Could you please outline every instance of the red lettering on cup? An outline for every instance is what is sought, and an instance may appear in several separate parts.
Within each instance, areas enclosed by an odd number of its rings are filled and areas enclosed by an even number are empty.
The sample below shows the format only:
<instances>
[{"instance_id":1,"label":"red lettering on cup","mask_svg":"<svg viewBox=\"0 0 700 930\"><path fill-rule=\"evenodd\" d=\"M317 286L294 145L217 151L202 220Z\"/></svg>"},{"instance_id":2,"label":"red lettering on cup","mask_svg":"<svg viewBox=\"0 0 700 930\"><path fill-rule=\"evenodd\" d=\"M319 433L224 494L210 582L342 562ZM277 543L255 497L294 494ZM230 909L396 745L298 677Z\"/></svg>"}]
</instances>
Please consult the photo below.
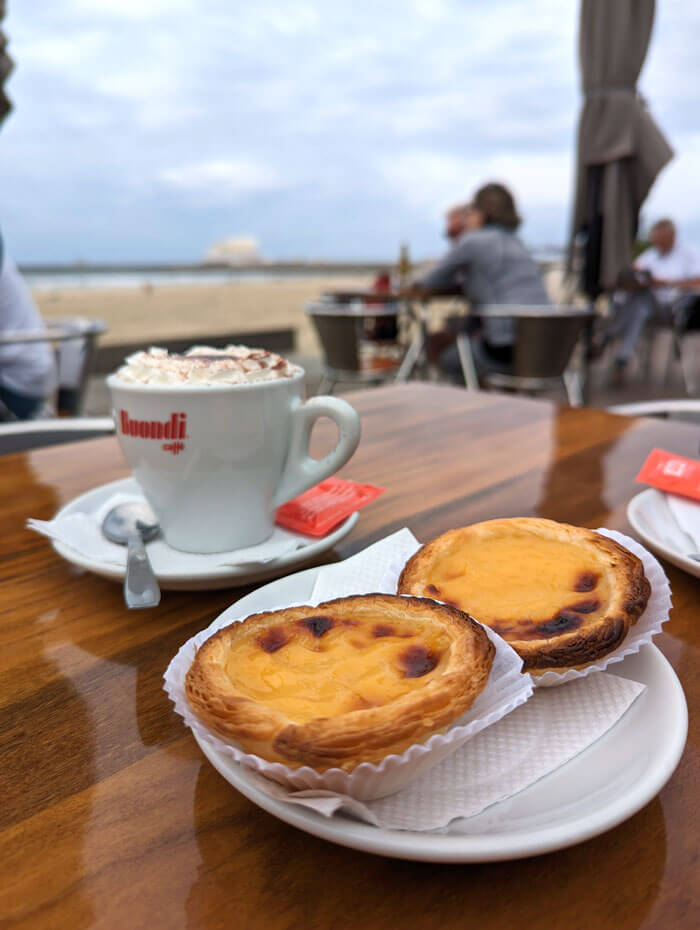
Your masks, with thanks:
<instances>
[{"instance_id":1,"label":"red lettering on cup","mask_svg":"<svg viewBox=\"0 0 700 930\"><path fill-rule=\"evenodd\" d=\"M148 420L141 420L130 417L127 411L120 409L119 414L119 424L123 435L137 437L143 439L170 440L162 445L163 450L176 455L185 449L183 441L187 436L187 414L183 412L172 413L166 421Z\"/></svg>"}]
</instances>

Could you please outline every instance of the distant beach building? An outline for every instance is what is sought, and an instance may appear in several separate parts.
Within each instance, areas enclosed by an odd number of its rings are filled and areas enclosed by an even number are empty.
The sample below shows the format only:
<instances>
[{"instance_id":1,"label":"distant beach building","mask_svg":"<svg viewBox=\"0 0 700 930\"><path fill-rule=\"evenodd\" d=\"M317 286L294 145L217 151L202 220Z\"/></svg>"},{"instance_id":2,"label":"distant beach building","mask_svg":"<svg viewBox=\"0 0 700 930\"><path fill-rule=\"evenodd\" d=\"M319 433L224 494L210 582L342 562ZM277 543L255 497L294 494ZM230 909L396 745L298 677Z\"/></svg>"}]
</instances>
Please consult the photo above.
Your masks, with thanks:
<instances>
[{"instance_id":1,"label":"distant beach building","mask_svg":"<svg viewBox=\"0 0 700 930\"><path fill-rule=\"evenodd\" d=\"M205 255L204 260L205 264L223 264L231 266L238 266L256 264L260 264L262 260L258 241L251 237L233 237L214 244Z\"/></svg>"}]
</instances>

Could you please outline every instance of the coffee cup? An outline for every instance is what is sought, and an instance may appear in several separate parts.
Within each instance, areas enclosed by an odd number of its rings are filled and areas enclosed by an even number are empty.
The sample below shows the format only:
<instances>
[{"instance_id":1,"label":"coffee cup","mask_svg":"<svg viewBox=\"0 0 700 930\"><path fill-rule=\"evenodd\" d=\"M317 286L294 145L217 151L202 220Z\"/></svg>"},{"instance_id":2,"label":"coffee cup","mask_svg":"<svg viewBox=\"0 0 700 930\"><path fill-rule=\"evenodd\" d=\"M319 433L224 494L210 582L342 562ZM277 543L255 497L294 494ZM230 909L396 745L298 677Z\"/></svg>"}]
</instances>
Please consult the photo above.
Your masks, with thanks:
<instances>
[{"instance_id":1,"label":"coffee cup","mask_svg":"<svg viewBox=\"0 0 700 930\"><path fill-rule=\"evenodd\" d=\"M130 380L123 369L107 378L118 438L131 471L159 520L166 542L175 549L196 553L217 553L260 544L272 534L277 507L339 470L353 454L360 440L360 417L347 401L325 395L304 401L304 371L287 363L286 374L265 380L245 380L234 383L186 380L176 383ZM320 417L329 417L339 428L335 448L319 461L310 457L308 447L313 423Z\"/></svg>"}]
</instances>

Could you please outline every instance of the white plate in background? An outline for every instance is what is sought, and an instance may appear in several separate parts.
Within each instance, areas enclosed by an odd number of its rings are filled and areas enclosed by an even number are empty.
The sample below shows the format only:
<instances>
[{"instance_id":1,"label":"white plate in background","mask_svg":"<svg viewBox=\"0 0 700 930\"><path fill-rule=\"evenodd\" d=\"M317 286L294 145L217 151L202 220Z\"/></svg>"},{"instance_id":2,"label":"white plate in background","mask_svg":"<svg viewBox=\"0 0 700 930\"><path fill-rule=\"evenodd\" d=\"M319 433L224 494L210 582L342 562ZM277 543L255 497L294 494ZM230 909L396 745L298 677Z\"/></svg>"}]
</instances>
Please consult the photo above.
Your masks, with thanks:
<instances>
[{"instance_id":1,"label":"white plate in background","mask_svg":"<svg viewBox=\"0 0 700 930\"><path fill-rule=\"evenodd\" d=\"M696 550L693 543L682 531L669 510L664 493L654 488L649 488L636 495L627 505L627 517L635 532L650 549L663 558L692 575L700 578L700 562L689 558L687 554Z\"/></svg>"}]
</instances>

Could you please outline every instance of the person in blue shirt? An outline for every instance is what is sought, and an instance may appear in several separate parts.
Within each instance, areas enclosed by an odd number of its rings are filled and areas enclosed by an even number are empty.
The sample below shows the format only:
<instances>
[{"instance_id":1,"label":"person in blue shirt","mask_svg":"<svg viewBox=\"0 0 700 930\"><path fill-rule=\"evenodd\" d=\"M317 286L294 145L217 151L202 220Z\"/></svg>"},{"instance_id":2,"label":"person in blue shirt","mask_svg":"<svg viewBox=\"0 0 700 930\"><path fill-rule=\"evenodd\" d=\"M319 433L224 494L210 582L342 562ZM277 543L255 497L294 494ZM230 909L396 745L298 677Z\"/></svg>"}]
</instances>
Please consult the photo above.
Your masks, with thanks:
<instances>
[{"instance_id":1,"label":"person in blue shirt","mask_svg":"<svg viewBox=\"0 0 700 930\"><path fill-rule=\"evenodd\" d=\"M461 293L470 304L470 316L462 322L470 332L476 364L478 369L508 371L512 368L515 327L512 319L486 317L475 326L475 320L479 320L479 308L488 304L549 305L550 301L544 287L540 271L532 257L516 233L521 222L512 193L500 183L488 183L477 190L471 202L448 212L446 234L452 245L446 256L416 284L412 292L418 296ZM440 357L441 366L451 373L461 373L456 345L445 348Z\"/></svg>"},{"instance_id":2,"label":"person in blue shirt","mask_svg":"<svg viewBox=\"0 0 700 930\"><path fill-rule=\"evenodd\" d=\"M33 342L12 342L0 347L0 419L31 419L41 413L55 388L57 379L55 358L51 344L47 341ZM25 331L39 331L46 328L30 292L13 261L8 254L0 236L0 335Z\"/></svg>"}]
</instances>

